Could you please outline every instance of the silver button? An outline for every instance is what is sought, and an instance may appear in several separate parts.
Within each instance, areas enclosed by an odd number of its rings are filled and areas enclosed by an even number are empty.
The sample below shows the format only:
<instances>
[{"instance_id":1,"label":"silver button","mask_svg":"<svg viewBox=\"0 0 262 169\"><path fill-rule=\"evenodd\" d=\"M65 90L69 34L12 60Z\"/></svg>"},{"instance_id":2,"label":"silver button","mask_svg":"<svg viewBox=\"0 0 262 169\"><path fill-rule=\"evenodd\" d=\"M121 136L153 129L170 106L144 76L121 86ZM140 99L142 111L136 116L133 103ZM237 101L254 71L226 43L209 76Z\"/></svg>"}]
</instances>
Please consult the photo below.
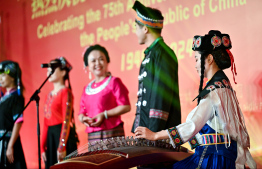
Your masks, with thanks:
<instances>
[{"instance_id":1,"label":"silver button","mask_svg":"<svg viewBox=\"0 0 262 169\"><path fill-rule=\"evenodd\" d=\"M147 102L147 101L144 100L143 102L143 106L146 106Z\"/></svg>"},{"instance_id":2,"label":"silver button","mask_svg":"<svg viewBox=\"0 0 262 169\"><path fill-rule=\"evenodd\" d=\"M139 101L138 104L138 106L141 106L141 101Z\"/></svg>"},{"instance_id":3,"label":"silver button","mask_svg":"<svg viewBox=\"0 0 262 169\"><path fill-rule=\"evenodd\" d=\"M147 76L147 72L144 72L143 75L143 77L146 77Z\"/></svg>"},{"instance_id":4,"label":"silver button","mask_svg":"<svg viewBox=\"0 0 262 169\"><path fill-rule=\"evenodd\" d=\"M145 89L144 87L143 92L146 93L146 88Z\"/></svg>"}]
</instances>

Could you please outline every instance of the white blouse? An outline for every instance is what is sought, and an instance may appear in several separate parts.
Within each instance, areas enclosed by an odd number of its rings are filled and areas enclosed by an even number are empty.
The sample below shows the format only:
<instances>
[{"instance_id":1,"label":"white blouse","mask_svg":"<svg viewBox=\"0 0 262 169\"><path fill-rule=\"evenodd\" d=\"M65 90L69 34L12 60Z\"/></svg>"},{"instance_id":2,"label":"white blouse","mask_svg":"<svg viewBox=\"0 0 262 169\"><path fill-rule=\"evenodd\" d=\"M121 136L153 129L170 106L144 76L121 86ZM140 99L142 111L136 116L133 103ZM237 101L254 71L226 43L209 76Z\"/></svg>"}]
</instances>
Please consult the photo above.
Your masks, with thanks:
<instances>
[{"instance_id":1,"label":"white blouse","mask_svg":"<svg viewBox=\"0 0 262 169\"><path fill-rule=\"evenodd\" d=\"M244 122L244 118L240 108L236 97L235 92L230 89L226 88L218 88L211 91L200 101L199 105L192 110L187 117L186 122L181 124L176 127L183 142L188 142L194 135L199 143L202 144L202 140L201 136L198 132L202 129L205 124L207 124L217 132L215 133L222 133L236 141L237 141L237 151L236 168L243 169L246 162L250 168L256 168L256 164L251 155L248 149L250 147L249 136ZM175 147L172 137L167 130L172 144ZM225 144L225 146L230 146L230 144ZM217 113L217 116L214 114Z\"/></svg>"}]
</instances>

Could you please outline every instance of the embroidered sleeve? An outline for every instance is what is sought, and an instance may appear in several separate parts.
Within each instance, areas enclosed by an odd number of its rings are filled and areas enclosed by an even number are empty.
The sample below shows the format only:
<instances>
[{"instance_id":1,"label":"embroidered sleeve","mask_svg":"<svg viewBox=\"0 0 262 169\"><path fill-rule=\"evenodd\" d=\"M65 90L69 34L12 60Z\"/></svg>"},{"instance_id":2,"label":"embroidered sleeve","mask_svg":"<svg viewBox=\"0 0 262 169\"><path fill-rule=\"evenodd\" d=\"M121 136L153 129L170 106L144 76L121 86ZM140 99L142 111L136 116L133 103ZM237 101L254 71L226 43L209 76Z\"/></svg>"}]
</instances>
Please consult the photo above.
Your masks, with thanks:
<instances>
[{"instance_id":1,"label":"embroidered sleeve","mask_svg":"<svg viewBox=\"0 0 262 169\"><path fill-rule=\"evenodd\" d=\"M210 99L207 97L206 99L202 99L197 107L192 110L189 114L187 118L186 122L179 125L174 128L168 129L169 131L170 140L171 140L173 146L176 145L176 146L184 143L188 141L191 141L191 143L195 143L194 137L203 127L207 121L211 118L212 112L213 111L212 106L210 103Z\"/></svg>"},{"instance_id":2,"label":"embroidered sleeve","mask_svg":"<svg viewBox=\"0 0 262 169\"><path fill-rule=\"evenodd\" d=\"M72 116L72 115L73 97L71 92L68 88L67 93L66 93L62 95L62 111L64 120L62 126L61 131L59 144L58 149L59 152L62 152L66 150L66 145L68 137L70 130L70 124Z\"/></svg>"},{"instance_id":3,"label":"embroidered sleeve","mask_svg":"<svg viewBox=\"0 0 262 169\"><path fill-rule=\"evenodd\" d=\"M179 132L176 127L172 127L172 128L167 129L168 134L171 141L171 143L174 148L178 146L183 144L184 143L179 133Z\"/></svg>"},{"instance_id":4,"label":"embroidered sleeve","mask_svg":"<svg viewBox=\"0 0 262 169\"><path fill-rule=\"evenodd\" d=\"M189 140L188 142L192 150L196 148L196 147L200 145L200 143L201 143L199 139L197 138L200 138L196 136L198 135L199 136L201 137L199 133L198 134Z\"/></svg>"}]
</instances>

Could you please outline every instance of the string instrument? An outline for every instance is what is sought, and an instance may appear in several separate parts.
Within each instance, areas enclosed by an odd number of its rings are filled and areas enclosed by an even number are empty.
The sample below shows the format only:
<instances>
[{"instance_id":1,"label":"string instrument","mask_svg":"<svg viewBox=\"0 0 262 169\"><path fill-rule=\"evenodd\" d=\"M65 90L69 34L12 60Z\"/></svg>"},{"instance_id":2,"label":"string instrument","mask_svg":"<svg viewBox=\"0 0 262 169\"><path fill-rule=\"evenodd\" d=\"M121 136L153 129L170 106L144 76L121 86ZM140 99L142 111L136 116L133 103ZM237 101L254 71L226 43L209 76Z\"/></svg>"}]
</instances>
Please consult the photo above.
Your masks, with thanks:
<instances>
[{"instance_id":1,"label":"string instrument","mask_svg":"<svg viewBox=\"0 0 262 169\"><path fill-rule=\"evenodd\" d=\"M115 137L99 142L88 143L88 151L83 153L79 153L80 149L66 157L65 157L63 161L58 163L51 167L51 169L73 169L71 168L80 169L84 168L87 169L122 169L129 168L137 166L144 166L149 165L158 166L156 165L162 166L176 162L181 160L193 154L189 153L187 149L181 146L174 149L172 145L169 143L169 139L165 140L150 141L145 139L135 139L131 136L132 137Z\"/></svg>"}]
</instances>

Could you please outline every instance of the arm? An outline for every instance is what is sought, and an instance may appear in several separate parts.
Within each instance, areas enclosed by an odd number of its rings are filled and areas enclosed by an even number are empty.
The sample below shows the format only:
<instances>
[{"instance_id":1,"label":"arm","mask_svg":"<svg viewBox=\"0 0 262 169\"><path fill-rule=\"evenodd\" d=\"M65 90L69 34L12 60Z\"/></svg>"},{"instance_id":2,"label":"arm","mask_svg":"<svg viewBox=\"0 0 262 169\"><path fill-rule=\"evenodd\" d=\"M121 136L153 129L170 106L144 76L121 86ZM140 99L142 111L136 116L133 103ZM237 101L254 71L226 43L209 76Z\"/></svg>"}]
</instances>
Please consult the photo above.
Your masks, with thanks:
<instances>
[{"instance_id":1,"label":"arm","mask_svg":"<svg viewBox=\"0 0 262 169\"><path fill-rule=\"evenodd\" d=\"M12 134L8 143L8 145L6 155L9 162L12 163L14 162L14 152L13 147L16 141L19 136L19 132L23 121L23 118L22 113L19 118L15 121L14 122L14 125L12 130ZM23 112L24 106L24 98L20 96L18 96L17 98L16 96L14 103L13 102L13 107L11 111L13 116L13 121L14 119L15 120L20 113Z\"/></svg>"},{"instance_id":2,"label":"arm","mask_svg":"<svg viewBox=\"0 0 262 169\"><path fill-rule=\"evenodd\" d=\"M162 130L158 132L153 132L150 130L148 128L139 126L139 128L138 126L135 130L135 137L138 138L147 138L145 139L156 141L154 140L168 139L169 137L167 132L165 131L167 130Z\"/></svg>"},{"instance_id":3,"label":"arm","mask_svg":"<svg viewBox=\"0 0 262 169\"><path fill-rule=\"evenodd\" d=\"M10 163L13 163L14 161L14 150L13 148L16 141L19 135L20 127L21 129L22 124L20 121L19 123L15 123L13 128L11 137L8 143L8 145L6 153L7 158Z\"/></svg>"},{"instance_id":4,"label":"arm","mask_svg":"<svg viewBox=\"0 0 262 169\"><path fill-rule=\"evenodd\" d=\"M110 117L122 115L123 114L130 111L131 107L130 109L130 105L120 105L112 109L108 110L107 109L107 114L108 118ZM99 114L92 118L92 121L91 126L100 126L103 121L105 118L105 113L103 112Z\"/></svg>"},{"instance_id":5,"label":"arm","mask_svg":"<svg viewBox=\"0 0 262 169\"><path fill-rule=\"evenodd\" d=\"M201 100L199 105L194 109L189 114L186 122L179 125L175 127L157 132L153 132L148 129L144 127L138 127L135 131L136 138L145 138L151 140L167 139L169 137L173 146L175 147L184 143L188 141L200 131L205 124L210 118L212 114L213 109L209 99L207 98Z\"/></svg>"},{"instance_id":6,"label":"arm","mask_svg":"<svg viewBox=\"0 0 262 169\"><path fill-rule=\"evenodd\" d=\"M92 120L90 117L86 116L87 112L85 102L85 87L84 89L81 97L80 104L80 110L78 114L78 118L80 122L84 124L88 127L90 126L93 121Z\"/></svg>"},{"instance_id":7,"label":"arm","mask_svg":"<svg viewBox=\"0 0 262 169\"><path fill-rule=\"evenodd\" d=\"M42 138L41 142L42 140L41 145L41 155L44 162L46 161L46 153L45 155L46 148L47 134L48 127L45 120L47 119L45 117L44 119L44 123L43 128L42 136L41 140Z\"/></svg>"},{"instance_id":8,"label":"arm","mask_svg":"<svg viewBox=\"0 0 262 169\"><path fill-rule=\"evenodd\" d=\"M93 119L93 123L91 123L91 126L100 126L104 119L106 118L105 116L106 114L107 118L115 116L119 116L130 111L131 110L130 103L128 95L129 92L125 86L119 78L115 78L114 80L113 78L113 91L112 91L116 100L117 107L116 105L116 107L109 110L106 110L104 111L92 118Z\"/></svg>"}]
</instances>

